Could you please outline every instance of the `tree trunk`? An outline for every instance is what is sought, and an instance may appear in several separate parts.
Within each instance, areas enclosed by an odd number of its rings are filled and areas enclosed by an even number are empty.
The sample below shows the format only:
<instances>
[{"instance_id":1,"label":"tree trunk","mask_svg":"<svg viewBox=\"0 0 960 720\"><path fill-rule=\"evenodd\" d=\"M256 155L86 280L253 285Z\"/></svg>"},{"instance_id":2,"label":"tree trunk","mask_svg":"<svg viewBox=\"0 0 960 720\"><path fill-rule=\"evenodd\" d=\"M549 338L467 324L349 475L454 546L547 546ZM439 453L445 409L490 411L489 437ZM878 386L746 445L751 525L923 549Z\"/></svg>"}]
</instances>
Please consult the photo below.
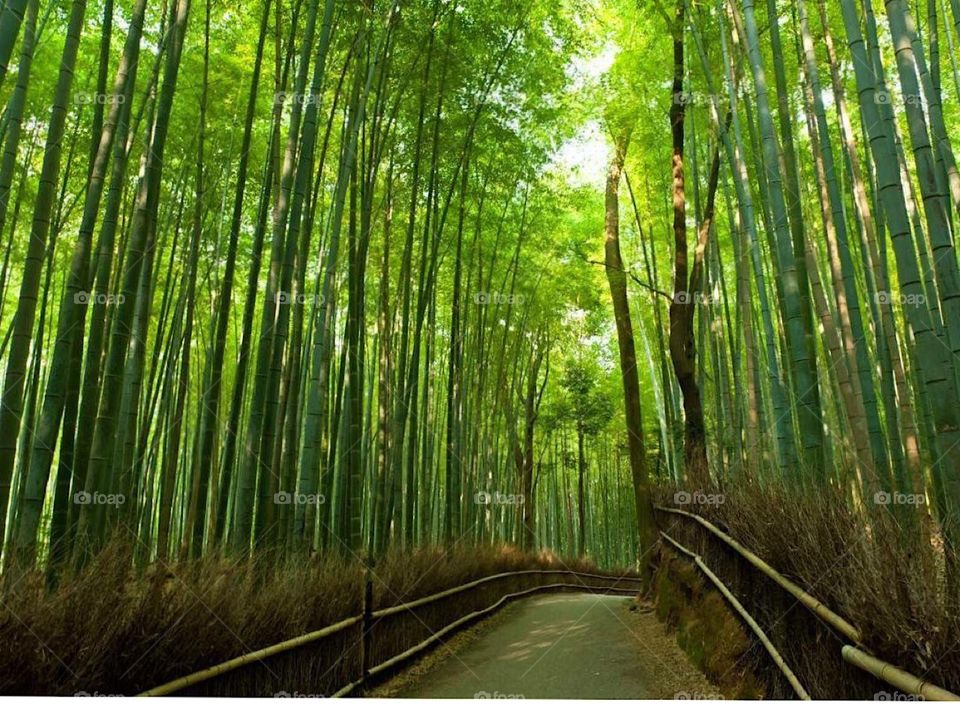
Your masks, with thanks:
<instances>
[{"instance_id":1,"label":"tree trunk","mask_svg":"<svg viewBox=\"0 0 960 720\"><path fill-rule=\"evenodd\" d=\"M647 462L644 441L639 381L634 338L626 287L626 276L620 250L618 188L630 135L630 130L622 131L616 139L614 154L608 167L605 196L605 266L612 299L618 340L620 364L623 381L627 433L639 542L637 557L641 576L649 580L649 568L656 545L656 530L647 472Z\"/></svg>"}]
</instances>

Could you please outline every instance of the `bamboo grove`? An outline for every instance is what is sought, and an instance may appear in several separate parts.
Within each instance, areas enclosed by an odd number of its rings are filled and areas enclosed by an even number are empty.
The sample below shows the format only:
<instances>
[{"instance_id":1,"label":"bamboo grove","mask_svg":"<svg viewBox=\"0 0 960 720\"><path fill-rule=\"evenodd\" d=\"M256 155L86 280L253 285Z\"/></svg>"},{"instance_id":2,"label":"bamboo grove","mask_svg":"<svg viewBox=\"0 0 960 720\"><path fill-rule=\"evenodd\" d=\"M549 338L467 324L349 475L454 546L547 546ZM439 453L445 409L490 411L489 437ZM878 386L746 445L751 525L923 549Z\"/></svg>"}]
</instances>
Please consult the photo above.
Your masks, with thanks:
<instances>
[{"instance_id":1,"label":"bamboo grove","mask_svg":"<svg viewBox=\"0 0 960 720\"><path fill-rule=\"evenodd\" d=\"M588 282L554 276L575 238L552 220L568 212L543 171L564 125L565 67L577 46L571 12L506 3L467 7L444 2L343 3L332 0L267 0L238 7L226 2L43 2L5 3L0 34L12 77L5 78L3 185L4 400L0 432L0 511L5 567L80 565L115 535L134 544L136 562L265 548L380 554L387 545L505 541L586 549L620 561L630 543L629 481L618 462L618 442L599 435L609 421L591 351L570 366L550 357L600 323L600 292ZM580 379L561 386L553 379L578 370ZM549 381L551 401L539 415ZM596 408L583 416L579 399Z\"/></svg>"},{"instance_id":2,"label":"bamboo grove","mask_svg":"<svg viewBox=\"0 0 960 720\"><path fill-rule=\"evenodd\" d=\"M960 84L960 4L951 1L799 0L788 3L743 1L652 3L671 43L673 74L668 122L671 133L662 154L636 158L641 175L657 164L670 170L670 189L647 194L635 218L641 242L655 249L657 232L670 237L672 293L667 303L653 298L664 398L660 419L671 476L685 478L689 488L720 488L737 476L776 481L815 492L838 491L840 500L864 511L880 534L891 517L902 535L886 540L920 548L921 562L930 561L934 535L947 547L948 566L960 527L958 468L957 258L954 242L960 188L950 129L955 125ZM618 124L619 139L625 146L635 119ZM648 274L642 285L657 292L657 279Z\"/></svg>"},{"instance_id":3,"label":"bamboo grove","mask_svg":"<svg viewBox=\"0 0 960 720\"><path fill-rule=\"evenodd\" d=\"M0 18L0 370L0 535L4 570L78 567L115 538L130 544L137 565L217 554L329 552L377 558L389 548L504 542L617 564L634 561L652 545L654 496L665 486L678 502L710 502L736 482L827 492L872 518L887 517L927 550L960 542L960 278L954 239L960 212L960 176L952 148L960 98L960 0L569 0L565 2L449 0L5 0ZM573 147L591 172L577 173L563 159Z\"/></svg>"}]
</instances>

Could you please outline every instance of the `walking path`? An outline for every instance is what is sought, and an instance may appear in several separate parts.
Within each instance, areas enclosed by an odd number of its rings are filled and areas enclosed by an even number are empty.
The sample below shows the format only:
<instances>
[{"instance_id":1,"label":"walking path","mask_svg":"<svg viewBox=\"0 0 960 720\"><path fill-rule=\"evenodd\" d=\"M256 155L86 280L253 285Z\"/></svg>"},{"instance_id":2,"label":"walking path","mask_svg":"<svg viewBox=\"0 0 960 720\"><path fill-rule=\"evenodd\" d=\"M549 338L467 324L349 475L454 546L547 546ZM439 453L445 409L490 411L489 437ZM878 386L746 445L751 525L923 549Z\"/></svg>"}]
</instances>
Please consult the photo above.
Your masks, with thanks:
<instances>
[{"instance_id":1,"label":"walking path","mask_svg":"<svg viewBox=\"0 0 960 720\"><path fill-rule=\"evenodd\" d=\"M630 611L632 600L621 597L585 594L554 594L518 602L465 637L454 639L450 644L392 682L380 693L396 697L429 698L645 699L720 698L715 689L694 667L651 612Z\"/></svg>"}]
</instances>

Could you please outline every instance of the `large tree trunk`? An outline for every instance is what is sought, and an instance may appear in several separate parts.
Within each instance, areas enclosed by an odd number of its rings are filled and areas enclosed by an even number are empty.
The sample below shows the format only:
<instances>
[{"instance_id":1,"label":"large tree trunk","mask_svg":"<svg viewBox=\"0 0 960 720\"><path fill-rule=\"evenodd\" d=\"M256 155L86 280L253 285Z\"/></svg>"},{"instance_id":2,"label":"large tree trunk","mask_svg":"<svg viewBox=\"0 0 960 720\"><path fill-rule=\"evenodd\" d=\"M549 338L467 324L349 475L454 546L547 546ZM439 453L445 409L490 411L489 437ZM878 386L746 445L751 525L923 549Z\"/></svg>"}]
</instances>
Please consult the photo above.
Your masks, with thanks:
<instances>
[{"instance_id":1,"label":"large tree trunk","mask_svg":"<svg viewBox=\"0 0 960 720\"><path fill-rule=\"evenodd\" d=\"M647 472L647 462L644 443L640 394L635 344L626 287L626 278L620 250L618 189L630 133L627 129L616 140L614 155L608 168L605 195L605 257L606 273L611 294L617 331L621 372L623 379L627 435L639 538L638 558L640 574L645 578L649 577L648 567L655 544L656 531Z\"/></svg>"},{"instance_id":2,"label":"large tree trunk","mask_svg":"<svg viewBox=\"0 0 960 720\"><path fill-rule=\"evenodd\" d=\"M695 272L688 281L689 260L686 233L686 213L684 151L685 96L683 92L684 68L684 41L683 36L684 0L679 0L674 21L673 38L674 72L670 115L672 142L672 179L673 225L675 254L674 261L674 292L669 313L669 347L672 364L681 391L684 409L684 466L686 482L692 488L703 488L709 485L709 470L706 451L706 438L702 399L696 376L696 358L694 328L694 317L701 284L692 280L702 278L702 272ZM719 155L716 155L711 172L707 212L696 251L695 267L702 268L703 253L709 233L719 167Z\"/></svg>"}]
</instances>

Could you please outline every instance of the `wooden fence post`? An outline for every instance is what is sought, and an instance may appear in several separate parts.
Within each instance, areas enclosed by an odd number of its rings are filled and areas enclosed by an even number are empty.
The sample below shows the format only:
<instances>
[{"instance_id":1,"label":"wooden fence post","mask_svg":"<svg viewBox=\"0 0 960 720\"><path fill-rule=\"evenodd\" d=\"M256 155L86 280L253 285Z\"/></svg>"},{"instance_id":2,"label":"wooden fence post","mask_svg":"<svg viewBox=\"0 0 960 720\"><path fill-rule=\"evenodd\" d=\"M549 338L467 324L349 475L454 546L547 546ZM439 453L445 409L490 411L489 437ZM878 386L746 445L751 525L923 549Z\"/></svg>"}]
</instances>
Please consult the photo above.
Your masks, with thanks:
<instances>
[{"instance_id":1,"label":"wooden fence post","mask_svg":"<svg viewBox=\"0 0 960 720\"><path fill-rule=\"evenodd\" d=\"M371 634L373 623L373 607L372 559L368 559L365 563L364 584L361 629L361 677L360 688L365 689L368 681L370 662L370 650Z\"/></svg>"}]
</instances>

